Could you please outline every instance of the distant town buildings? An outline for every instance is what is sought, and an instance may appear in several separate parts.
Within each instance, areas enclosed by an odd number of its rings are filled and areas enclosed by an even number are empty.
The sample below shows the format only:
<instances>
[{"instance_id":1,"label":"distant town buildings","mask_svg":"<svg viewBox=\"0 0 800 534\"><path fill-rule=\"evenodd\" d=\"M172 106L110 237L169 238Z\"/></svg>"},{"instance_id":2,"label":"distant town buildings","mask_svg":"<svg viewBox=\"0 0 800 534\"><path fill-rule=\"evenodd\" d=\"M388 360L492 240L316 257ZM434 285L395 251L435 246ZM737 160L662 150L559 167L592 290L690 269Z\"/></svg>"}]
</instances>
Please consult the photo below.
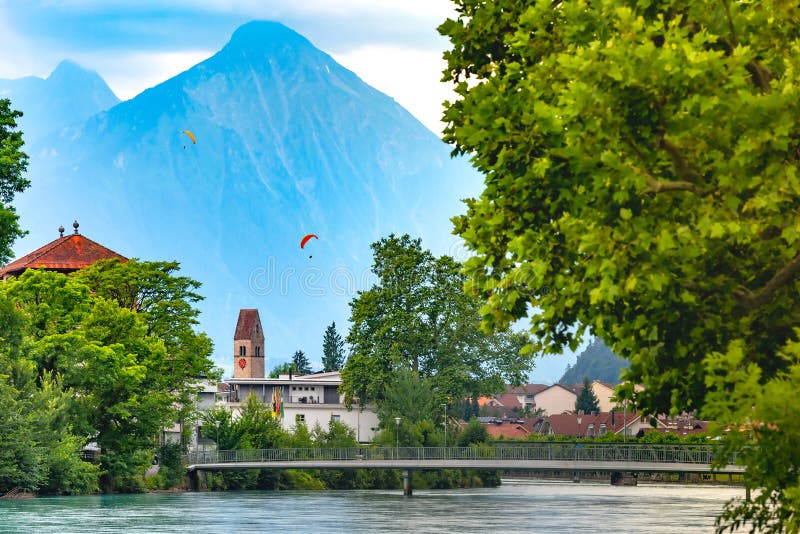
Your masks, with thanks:
<instances>
[{"instance_id":1,"label":"distant town buildings","mask_svg":"<svg viewBox=\"0 0 800 534\"><path fill-rule=\"evenodd\" d=\"M478 402L482 409L482 415L498 417L513 417L528 414L549 415L574 411L576 399L583 389L583 384L566 385L562 384L545 385L541 384L527 384L519 387L508 386L505 393L489 398L481 398ZM615 409L623 409L622 405L613 400L614 394L614 385L596 380L591 383L592 390L597 398L600 412L609 412Z\"/></svg>"},{"instance_id":2,"label":"distant town buildings","mask_svg":"<svg viewBox=\"0 0 800 534\"><path fill-rule=\"evenodd\" d=\"M596 380L590 383L592 390L598 400L599 410L595 413L579 413L575 411L576 400L583 389L583 384L565 385L528 384L520 386L507 386L506 392L490 397L479 398L480 414L479 421L484 424L490 436L502 439L517 439L526 437L532 434L587 438L597 437L612 433L621 436L639 436L647 432L673 433L682 436L707 431L708 422L696 419L688 413L672 419L664 415L656 417L644 417L614 400L614 385Z\"/></svg>"},{"instance_id":3,"label":"distant town buildings","mask_svg":"<svg viewBox=\"0 0 800 534\"><path fill-rule=\"evenodd\" d=\"M378 427L378 417L373 409L354 404L350 410L343 404L343 397L337 392L342 380L338 371L297 376L291 373L272 378L265 377L265 335L257 309L241 309L234 334L233 349L234 376L218 386L217 404L228 408L237 414L250 395L254 395L257 400L272 407L281 421L284 429L291 430L299 423L311 428L318 424L324 430L328 429L331 421L341 422L352 428L359 442L368 442L372 440Z\"/></svg>"}]
</instances>

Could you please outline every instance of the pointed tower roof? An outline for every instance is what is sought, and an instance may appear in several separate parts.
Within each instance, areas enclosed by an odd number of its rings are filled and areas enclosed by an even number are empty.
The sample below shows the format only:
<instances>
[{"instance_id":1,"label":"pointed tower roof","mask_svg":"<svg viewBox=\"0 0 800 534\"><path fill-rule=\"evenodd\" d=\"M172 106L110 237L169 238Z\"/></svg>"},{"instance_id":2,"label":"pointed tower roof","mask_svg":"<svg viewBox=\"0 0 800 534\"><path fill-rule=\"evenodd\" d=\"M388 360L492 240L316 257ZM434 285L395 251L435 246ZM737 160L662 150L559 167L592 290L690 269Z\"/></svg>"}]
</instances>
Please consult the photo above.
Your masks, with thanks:
<instances>
[{"instance_id":1,"label":"pointed tower roof","mask_svg":"<svg viewBox=\"0 0 800 534\"><path fill-rule=\"evenodd\" d=\"M123 261L128 260L124 256L78 233L78 225L77 220L73 225L75 233L67 236L63 236L63 226L59 229L62 234L59 238L12 262L0 270L0 279L4 279L10 276L18 276L27 269L41 268L63 272L72 272L89 266L101 259L108 259L117 258Z\"/></svg>"},{"instance_id":2,"label":"pointed tower roof","mask_svg":"<svg viewBox=\"0 0 800 534\"><path fill-rule=\"evenodd\" d=\"M255 325L261 323L257 309L240 309L239 315L235 332L234 337L235 340L246 339L250 339L252 336L252 332Z\"/></svg>"}]
</instances>

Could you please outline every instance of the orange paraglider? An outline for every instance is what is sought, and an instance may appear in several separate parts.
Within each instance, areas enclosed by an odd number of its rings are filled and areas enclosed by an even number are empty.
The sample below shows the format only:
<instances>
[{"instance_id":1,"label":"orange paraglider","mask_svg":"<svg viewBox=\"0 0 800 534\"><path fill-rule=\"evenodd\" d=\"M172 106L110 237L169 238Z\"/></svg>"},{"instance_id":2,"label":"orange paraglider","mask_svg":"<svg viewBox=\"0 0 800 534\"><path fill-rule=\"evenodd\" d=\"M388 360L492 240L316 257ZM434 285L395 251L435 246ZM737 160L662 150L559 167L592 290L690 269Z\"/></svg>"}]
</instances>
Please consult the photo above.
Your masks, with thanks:
<instances>
[{"instance_id":1,"label":"orange paraglider","mask_svg":"<svg viewBox=\"0 0 800 534\"><path fill-rule=\"evenodd\" d=\"M196 139L194 135L191 131L187 130L182 130L181 134L182 133L186 134L191 140L192 142L192 144L196 144ZM185 145L184 148L186 148Z\"/></svg>"}]
</instances>

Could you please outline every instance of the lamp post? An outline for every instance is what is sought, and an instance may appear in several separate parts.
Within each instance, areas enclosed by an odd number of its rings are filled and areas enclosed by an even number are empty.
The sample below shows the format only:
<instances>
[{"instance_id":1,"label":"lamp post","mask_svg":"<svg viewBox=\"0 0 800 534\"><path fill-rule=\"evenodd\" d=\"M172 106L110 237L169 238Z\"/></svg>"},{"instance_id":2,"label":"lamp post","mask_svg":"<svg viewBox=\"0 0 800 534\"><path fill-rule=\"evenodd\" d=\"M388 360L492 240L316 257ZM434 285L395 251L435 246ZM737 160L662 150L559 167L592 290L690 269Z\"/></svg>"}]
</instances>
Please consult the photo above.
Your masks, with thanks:
<instances>
[{"instance_id":1,"label":"lamp post","mask_svg":"<svg viewBox=\"0 0 800 534\"><path fill-rule=\"evenodd\" d=\"M443 423L444 429L444 440L445 448L447 445L447 405L448 404L444 403L440 405L444 408L444 419Z\"/></svg>"},{"instance_id":2,"label":"lamp post","mask_svg":"<svg viewBox=\"0 0 800 534\"><path fill-rule=\"evenodd\" d=\"M218 419L216 422L215 420L216 430L216 448L218 452L220 450L219 441L219 430L220 422Z\"/></svg>"},{"instance_id":3,"label":"lamp post","mask_svg":"<svg viewBox=\"0 0 800 534\"><path fill-rule=\"evenodd\" d=\"M396 425L396 447L398 454L399 452L399 426L401 418L401 417L398 416L394 418Z\"/></svg>"},{"instance_id":4,"label":"lamp post","mask_svg":"<svg viewBox=\"0 0 800 534\"><path fill-rule=\"evenodd\" d=\"M626 430L627 422L627 400L626 398L624 402L623 423L623 442L627 442L627 428Z\"/></svg>"},{"instance_id":5,"label":"lamp post","mask_svg":"<svg viewBox=\"0 0 800 534\"><path fill-rule=\"evenodd\" d=\"M578 418L577 416L578 432L578 438L582 437L581 436L581 424L582 420L580 416Z\"/></svg>"}]
</instances>

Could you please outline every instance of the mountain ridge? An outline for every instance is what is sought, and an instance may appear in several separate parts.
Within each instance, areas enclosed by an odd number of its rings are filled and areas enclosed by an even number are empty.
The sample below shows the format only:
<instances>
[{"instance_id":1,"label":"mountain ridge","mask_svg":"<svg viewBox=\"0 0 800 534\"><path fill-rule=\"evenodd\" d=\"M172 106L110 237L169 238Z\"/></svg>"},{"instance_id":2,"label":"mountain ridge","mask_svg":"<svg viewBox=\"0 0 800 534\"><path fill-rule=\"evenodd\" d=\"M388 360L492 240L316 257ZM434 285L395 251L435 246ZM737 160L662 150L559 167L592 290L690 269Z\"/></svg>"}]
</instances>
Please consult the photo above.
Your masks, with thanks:
<instances>
[{"instance_id":1,"label":"mountain ridge","mask_svg":"<svg viewBox=\"0 0 800 534\"><path fill-rule=\"evenodd\" d=\"M589 343L585 350L578 355L574 365L569 365L558 383L565 384L581 384L585 376L592 380L597 380L614 384L621 383L620 374L622 369L630 367L628 360L617 356L600 339L596 338Z\"/></svg>"},{"instance_id":2,"label":"mountain ridge","mask_svg":"<svg viewBox=\"0 0 800 534\"><path fill-rule=\"evenodd\" d=\"M121 102L96 71L85 69L72 60L62 60L47 78L29 76L13 79L0 79L0 98L12 98L14 109L22 110L24 114L17 123L25 134L26 143L30 143L52 132L69 125L81 122L101 111L112 107Z\"/></svg>"}]
</instances>

